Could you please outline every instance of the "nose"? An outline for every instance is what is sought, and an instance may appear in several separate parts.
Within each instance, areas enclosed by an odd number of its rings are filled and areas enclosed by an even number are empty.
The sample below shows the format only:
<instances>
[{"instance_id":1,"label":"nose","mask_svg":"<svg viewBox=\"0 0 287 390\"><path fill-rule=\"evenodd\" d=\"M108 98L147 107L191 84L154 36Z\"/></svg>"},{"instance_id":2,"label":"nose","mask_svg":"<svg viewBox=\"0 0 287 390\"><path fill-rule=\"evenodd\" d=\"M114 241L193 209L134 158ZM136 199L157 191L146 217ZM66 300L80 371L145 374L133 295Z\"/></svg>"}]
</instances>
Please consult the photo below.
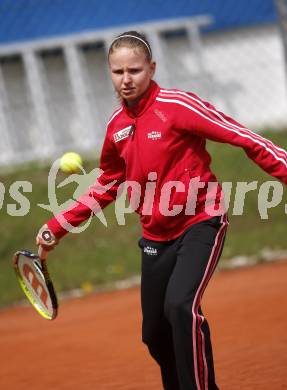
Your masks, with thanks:
<instances>
[{"instance_id":1,"label":"nose","mask_svg":"<svg viewBox=\"0 0 287 390\"><path fill-rule=\"evenodd\" d=\"M123 77L123 83L127 84L130 83L131 79L130 74L128 72L124 72Z\"/></svg>"}]
</instances>

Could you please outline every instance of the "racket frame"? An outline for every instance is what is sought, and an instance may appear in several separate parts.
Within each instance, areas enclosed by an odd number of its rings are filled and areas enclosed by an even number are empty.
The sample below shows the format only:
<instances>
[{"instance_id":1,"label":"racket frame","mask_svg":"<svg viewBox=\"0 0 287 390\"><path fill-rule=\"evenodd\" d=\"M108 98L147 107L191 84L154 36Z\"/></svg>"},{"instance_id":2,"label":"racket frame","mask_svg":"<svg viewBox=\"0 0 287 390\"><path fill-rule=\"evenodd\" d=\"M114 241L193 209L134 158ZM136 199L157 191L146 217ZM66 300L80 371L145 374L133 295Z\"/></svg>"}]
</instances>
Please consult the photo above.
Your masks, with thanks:
<instances>
[{"instance_id":1,"label":"racket frame","mask_svg":"<svg viewBox=\"0 0 287 390\"><path fill-rule=\"evenodd\" d=\"M48 320L52 320L56 318L58 313L58 302L54 287L49 274L46 263L46 252L39 250L39 254L37 255L27 250L20 250L15 253L13 259L13 265L17 279L24 293L28 299L31 304L42 317ZM47 288L49 295L51 301L52 313L50 314L46 311L38 304L37 300L31 292L29 288L27 287L26 282L19 269L19 258L21 255L24 256L31 261L31 265L33 263L35 269L37 273L42 279Z\"/></svg>"}]
</instances>

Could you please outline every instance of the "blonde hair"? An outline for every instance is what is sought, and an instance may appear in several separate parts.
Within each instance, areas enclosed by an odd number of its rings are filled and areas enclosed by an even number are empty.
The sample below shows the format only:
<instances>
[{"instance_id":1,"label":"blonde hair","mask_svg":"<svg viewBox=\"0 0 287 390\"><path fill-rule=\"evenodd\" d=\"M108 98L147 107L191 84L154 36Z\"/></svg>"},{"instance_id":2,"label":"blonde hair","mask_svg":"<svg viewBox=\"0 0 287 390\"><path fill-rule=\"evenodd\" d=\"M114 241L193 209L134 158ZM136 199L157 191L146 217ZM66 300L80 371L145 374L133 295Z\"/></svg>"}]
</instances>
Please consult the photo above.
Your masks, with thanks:
<instances>
[{"instance_id":1,"label":"blonde hair","mask_svg":"<svg viewBox=\"0 0 287 390\"><path fill-rule=\"evenodd\" d=\"M115 50L121 47L125 47L127 46L131 48L137 48L141 50L145 53L147 60L150 61L152 60L152 51L149 43L146 37L142 34L136 31L128 31L119 35L115 38L111 44L109 49L108 56L114 52L114 50Z\"/></svg>"}]
</instances>

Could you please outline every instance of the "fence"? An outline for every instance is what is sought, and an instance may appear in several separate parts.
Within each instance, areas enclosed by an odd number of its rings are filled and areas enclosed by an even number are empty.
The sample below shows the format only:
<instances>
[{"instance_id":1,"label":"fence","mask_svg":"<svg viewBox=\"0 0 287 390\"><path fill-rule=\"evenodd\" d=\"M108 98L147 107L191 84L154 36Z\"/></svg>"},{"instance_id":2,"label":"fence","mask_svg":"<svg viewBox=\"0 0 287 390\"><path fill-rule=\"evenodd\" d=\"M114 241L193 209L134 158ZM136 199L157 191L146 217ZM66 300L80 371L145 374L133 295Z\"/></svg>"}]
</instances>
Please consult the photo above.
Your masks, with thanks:
<instances>
[{"instance_id":1,"label":"fence","mask_svg":"<svg viewBox=\"0 0 287 390\"><path fill-rule=\"evenodd\" d=\"M105 132L105 125L117 102L109 79L106 53L112 38L123 30L135 28L145 33L150 40L158 66L156 80L164 87L175 87L193 91L239 121L256 130L269 127L274 128L281 128L287 125L287 100L283 50L278 25L269 25L202 34L202 28L214 22L208 14L195 17L144 23L133 26L125 26L119 30L109 29L41 40L0 46L0 164L10 164L17 161L52 158L67 150L88 151L100 152Z\"/></svg>"}]
</instances>

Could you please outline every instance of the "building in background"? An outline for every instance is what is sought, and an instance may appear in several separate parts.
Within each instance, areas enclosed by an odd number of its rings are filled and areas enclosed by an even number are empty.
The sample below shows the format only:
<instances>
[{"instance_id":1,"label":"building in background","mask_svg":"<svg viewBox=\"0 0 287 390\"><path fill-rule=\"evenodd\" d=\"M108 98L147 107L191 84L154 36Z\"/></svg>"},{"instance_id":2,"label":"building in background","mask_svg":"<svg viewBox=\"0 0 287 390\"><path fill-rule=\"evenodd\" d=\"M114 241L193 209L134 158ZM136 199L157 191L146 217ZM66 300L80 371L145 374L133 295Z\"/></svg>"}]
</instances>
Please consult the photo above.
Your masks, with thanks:
<instances>
[{"instance_id":1,"label":"building in background","mask_svg":"<svg viewBox=\"0 0 287 390\"><path fill-rule=\"evenodd\" d=\"M188 0L112 1L80 0L1 0L0 8L0 164L8 164L12 161L54 157L69 149L80 151L100 151L105 133L105 124L117 103L109 80L106 56L110 42L117 34L125 30L136 29L145 33L150 40L155 58L159 63L156 78L163 87L176 87L195 92L202 98L210 101L218 108L254 130L266 128L281 128L287 125L287 99L283 49L276 17L275 6L272 0L234 1L207 0L203 2L192 2Z\"/></svg>"}]
</instances>

